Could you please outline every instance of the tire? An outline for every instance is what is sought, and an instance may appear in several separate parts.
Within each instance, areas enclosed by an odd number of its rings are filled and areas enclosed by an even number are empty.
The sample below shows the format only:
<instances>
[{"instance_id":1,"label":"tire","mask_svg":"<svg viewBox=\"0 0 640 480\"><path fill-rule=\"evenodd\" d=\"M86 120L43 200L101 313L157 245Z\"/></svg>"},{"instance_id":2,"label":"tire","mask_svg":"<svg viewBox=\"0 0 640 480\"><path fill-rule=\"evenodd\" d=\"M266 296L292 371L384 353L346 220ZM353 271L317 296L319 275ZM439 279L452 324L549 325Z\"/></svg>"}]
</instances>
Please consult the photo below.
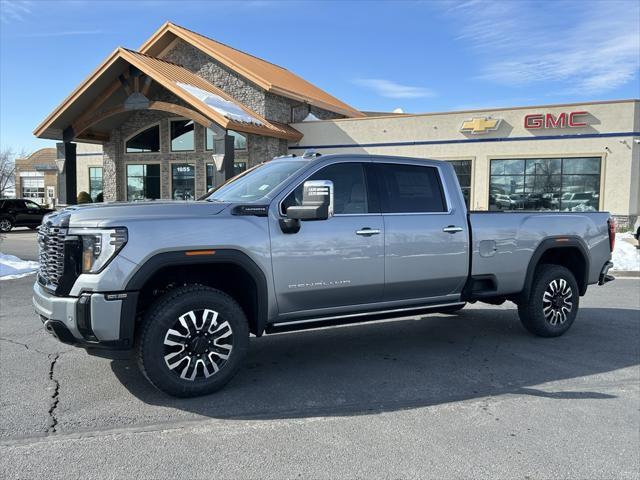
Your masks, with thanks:
<instances>
[{"instance_id":1,"label":"tire","mask_svg":"<svg viewBox=\"0 0 640 480\"><path fill-rule=\"evenodd\" d=\"M462 310L466 305L466 303L462 303L464 304L448 307L444 307L446 308L439 309L437 313L454 314Z\"/></svg>"},{"instance_id":2,"label":"tire","mask_svg":"<svg viewBox=\"0 0 640 480\"><path fill-rule=\"evenodd\" d=\"M9 217L1 217L0 220L0 232L5 233L7 233L11 231L14 226L14 221Z\"/></svg>"},{"instance_id":3,"label":"tire","mask_svg":"<svg viewBox=\"0 0 640 480\"><path fill-rule=\"evenodd\" d=\"M524 327L531 333L543 337L555 337L564 334L571 326L576 318L579 306L579 288L572 272L563 266L548 264L542 264L536 269L528 300L519 303L518 308L519 317Z\"/></svg>"},{"instance_id":4,"label":"tire","mask_svg":"<svg viewBox=\"0 0 640 480\"><path fill-rule=\"evenodd\" d=\"M249 343L249 331L247 319L242 309L234 299L218 290L198 284L176 288L158 299L145 316L138 346L138 363L141 371L154 386L165 393L178 397L193 397L212 393L220 389L237 373L247 352Z\"/></svg>"}]
</instances>

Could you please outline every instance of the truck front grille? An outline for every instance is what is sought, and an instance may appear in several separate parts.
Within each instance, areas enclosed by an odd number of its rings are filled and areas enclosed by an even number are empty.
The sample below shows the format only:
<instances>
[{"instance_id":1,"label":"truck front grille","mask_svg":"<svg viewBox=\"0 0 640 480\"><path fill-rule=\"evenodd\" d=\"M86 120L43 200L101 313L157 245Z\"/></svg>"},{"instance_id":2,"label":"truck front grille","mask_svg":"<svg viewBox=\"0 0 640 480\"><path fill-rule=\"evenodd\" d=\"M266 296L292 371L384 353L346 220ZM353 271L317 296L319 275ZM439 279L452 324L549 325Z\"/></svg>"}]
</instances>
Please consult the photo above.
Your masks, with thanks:
<instances>
[{"instance_id":1,"label":"truck front grille","mask_svg":"<svg viewBox=\"0 0 640 480\"><path fill-rule=\"evenodd\" d=\"M67 228L42 225L38 232L39 256L40 269L39 274L39 282L56 289L64 270L64 240L67 232Z\"/></svg>"}]
</instances>

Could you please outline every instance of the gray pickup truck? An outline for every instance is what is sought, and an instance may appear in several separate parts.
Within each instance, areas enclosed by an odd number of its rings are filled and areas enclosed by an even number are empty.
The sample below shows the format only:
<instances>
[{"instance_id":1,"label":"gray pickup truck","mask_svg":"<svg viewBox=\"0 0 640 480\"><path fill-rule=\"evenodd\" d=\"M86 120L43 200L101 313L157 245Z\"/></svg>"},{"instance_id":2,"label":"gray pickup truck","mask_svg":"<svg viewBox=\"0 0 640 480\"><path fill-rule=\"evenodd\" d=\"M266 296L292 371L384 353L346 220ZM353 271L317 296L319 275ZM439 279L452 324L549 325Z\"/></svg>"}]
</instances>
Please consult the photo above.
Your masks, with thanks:
<instances>
[{"instance_id":1,"label":"gray pickup truck","mask_svg":"<svg viewBox=\"0 0 640 480\"><path fill-rule=\"evenodd\" d=\"M608 273L616 233L609 213L486 212L468 213L454 170L444 161L349 154L276 158L235 177L200 201L119 203L71 207L45 217L39 230L40 268L34 288L34 305L47 330L63 342L80 346L90 353L109 356L118 350L135 350L142 373L159 389L176 396L197 396L219 390L238 370L248 350L250 333L258 337L266 333L462 309L466 302L515 303L524 328L536 335L551 337L566 333L576 318L580 298L591 284L603 284L613 279Z\"/></svg>"}]
</instances>

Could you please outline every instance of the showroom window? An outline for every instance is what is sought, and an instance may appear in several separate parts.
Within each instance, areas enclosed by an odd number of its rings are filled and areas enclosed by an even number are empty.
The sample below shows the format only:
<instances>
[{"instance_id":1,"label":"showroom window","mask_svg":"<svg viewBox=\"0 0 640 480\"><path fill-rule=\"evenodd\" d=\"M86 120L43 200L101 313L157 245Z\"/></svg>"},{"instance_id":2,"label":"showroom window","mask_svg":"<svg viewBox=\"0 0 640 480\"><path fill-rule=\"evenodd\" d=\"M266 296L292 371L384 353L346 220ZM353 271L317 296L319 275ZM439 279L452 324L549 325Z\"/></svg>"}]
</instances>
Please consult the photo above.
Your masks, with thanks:
<instances>
[{"instance_id":1,"label":"showroom window","mask_svg":"<svg viewBox=\"0 0 640 480\"><path fill-rule=\"evenodd\" d=\"M98 195L102 193L103 189L103 167L89 167L89 193L91 197L94 202L96 201Z\"/></svg>"},{"instance_id":2,"label":"showroom window","mask_svg":"<svg viewBox=\"0 0 640 480\"><path fill-rule=\"evenodd\" d=\"M491 160L491 171L489 201L489 210L518 210L597 211L599 207L600 177L601 157L586 157L584 158L559 158Z\"/></svg>"},{"instance_id":3,"label":"showroom window","mask_svg":"<svg viewBox=\"0 0 640 480\"><path fill-rule=\"evenodd\" d=\"M171 120L170 125L171 151L194 151L194 122L191 120Z\"/></svg>"},{"instance_id":4,"label":"showroom window","mask_svg":"<svg viewBox=\"0 0 640 480\"><path fill-rule=\"evenodd\" d=\"M140 153L159 152L160 148L160 136L159 125L155 125L136 134L126 141L126 153Z\"/></svg>"},{"instance_id":5,"label":"showroom window","mask_svg":"<svg viewBox=\"0 0 640 480\"><path fill-rule=\"evenodd\" d=\"M240 133L236 132L232 130L227 130L228 134L234 137L234 149L237 151L247 150L247 141L246 136ZM215 146L213 131L211 129L207 129L206 134L206 144L205 146L206 150L210 151L214 150Z\"/></svg>"},{"instance_id":6,"label":"showroom window","mask_svg":"<svg viewBox=\"0 0 640 480\"><path fill-rule=\"evenodd\" d=\"M160 199L160 164L149 164L147 165L127 165L127 200L131 201L135 201L153 199Z\"/></svg>"},{"instance_id":7,"label":"showroom window","mask_svg":"<svg viewBox=\"0 0 640 480\"><path fill-rule=\"evenodd\" d=\"M470 207L471 179L471 168L472 170L471 160L458 160L454 161L448 161L448 163L452 164L462 191L465 202L468 210Z\"/></svg>"},{"instance_id":8,"label":"showroom window","mask_svg":"<svg viewBox=\"0 0 640 480\"><path fill-rule=\"evenodd\" d=\"M195 200L195 166L192 164L172 164L171 172L172 198L175 200Z\"/></svg>"}]
</instances>

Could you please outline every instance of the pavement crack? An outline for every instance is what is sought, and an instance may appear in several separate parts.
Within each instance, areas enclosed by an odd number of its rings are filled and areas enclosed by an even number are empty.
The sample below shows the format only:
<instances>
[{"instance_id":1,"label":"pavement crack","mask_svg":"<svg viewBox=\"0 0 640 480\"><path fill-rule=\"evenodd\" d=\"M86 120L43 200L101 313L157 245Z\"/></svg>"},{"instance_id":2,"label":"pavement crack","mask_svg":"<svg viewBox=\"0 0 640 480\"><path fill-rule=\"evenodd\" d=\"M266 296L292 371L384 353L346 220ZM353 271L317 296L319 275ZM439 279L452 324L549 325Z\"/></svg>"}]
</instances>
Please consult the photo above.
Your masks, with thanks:
<instances>
[{"instance_id":1,"label":"pavement crack","mask_svg":"<svg viewBox=\"0 0 640 480\"><path fill-rule=\"evenodd\" d=\"M50 406L48 412L49 418L47 433L56 433L58 421L56 415L56 411L59 401L60 382L54 377L54 371L56 363L60 356L60 353L48 355L51 360L49 372L49 379L53 384L53 390L51 396Z\"/></svg>"},{"instance_id":2,"label":"pavement crack","mask_svg":"<svg viewBox=\"0 0 640 480\"><path fill-rule=\"evenodd\" d=\"M33 348L31 348L28 344L16 341L17 340L7 339L9 338L0 337L0 341L1 341L13 344L20 346L22 346L26 349L44 355L48 355L48 353L40 351L40 350Z\"/></svg>"}]
</instances>

